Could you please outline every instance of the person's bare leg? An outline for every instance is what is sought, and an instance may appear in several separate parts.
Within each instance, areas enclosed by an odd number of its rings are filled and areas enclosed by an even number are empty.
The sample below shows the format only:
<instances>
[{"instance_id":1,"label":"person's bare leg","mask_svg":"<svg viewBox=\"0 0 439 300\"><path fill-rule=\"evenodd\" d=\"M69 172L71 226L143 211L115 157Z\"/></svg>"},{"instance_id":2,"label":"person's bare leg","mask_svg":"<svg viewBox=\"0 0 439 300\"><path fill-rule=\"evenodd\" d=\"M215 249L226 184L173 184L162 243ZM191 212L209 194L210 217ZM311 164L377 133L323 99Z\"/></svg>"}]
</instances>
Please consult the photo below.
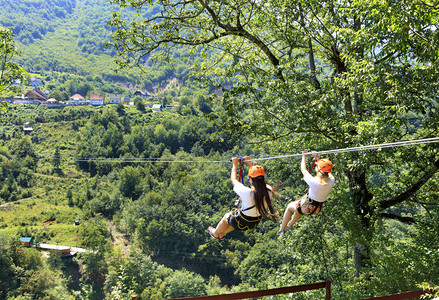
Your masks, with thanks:
<instances>
[{"instance_id":1,"label":"person's bare leg","mask_svg":"<svg viewBox=\"0 0 439 300\"><path fill-rule=\"evenodd\" d=\"M291 225L290 226L296 222L301 216L297 211L296 208L296 201L289 203L285 211L283 218L282 223L280 226L280 231L284 231L287 225ZM293 219L290 218L293 216Z\"/></svg>"},{"instance_id":2,"label":"person's bare leg","mask_svg":"<svg viewBox=\"0 0 439 300\"><path fill-rule=\"evenodd\" d=\"M296 211L295 211L291 220L290 221L289 223L288 221L288 226L292 227L295 222L301 218L301 215Z\"/></svg>"},{"instance_id":3,"label":"person's bare leg","mask_svg":"<svg viewBox=\"0 0 439 300\"><path fill-rule=\"evenodd\" d=\"M228 223L228 227L223 233L219 233L219 238L222 239L223 239L226 234L234 230L234 228L230 225Z\"/></svg>"},{"instance_id":4,"label":"person's bare leg","mask_svg":"<svg viewBox=\"0 0 439 300\"><path fill-rule=\"evenodd\" d=\"M220 238L221 239L229 232L234 230L234 228L230 225L228 223L228 221L227 221L230 214L231 213L226 213L217 225L216 227L212 232L214 235L215 236Z\"/></svg>"}]
</instances>

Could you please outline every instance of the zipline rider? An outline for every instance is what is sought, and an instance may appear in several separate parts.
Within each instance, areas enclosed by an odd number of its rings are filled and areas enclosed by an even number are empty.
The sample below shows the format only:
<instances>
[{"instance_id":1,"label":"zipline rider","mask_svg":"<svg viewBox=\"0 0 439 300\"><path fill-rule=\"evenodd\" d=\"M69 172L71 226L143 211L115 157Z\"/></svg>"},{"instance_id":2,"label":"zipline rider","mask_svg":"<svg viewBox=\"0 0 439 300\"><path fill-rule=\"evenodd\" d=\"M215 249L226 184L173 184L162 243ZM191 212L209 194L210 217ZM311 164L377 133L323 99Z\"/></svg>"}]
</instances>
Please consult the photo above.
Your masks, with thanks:
<instances>
[{"instance_id":1,"label":"zipline rider","mask_svg":"<svg viewBox=\"0 0 439 300\"><path fill-rule=\"evenodd\" d=\"M237 166L240 159L237 157L232 158L231 182L235 192L241 199L241 206L231 212L226 213L214 229L211 225L208 228L208 233L215 239L219 238L223 239L226 234L236 229L242 231L254 229L259 223L263 217L272 221L276 221L275 211L272 205L271 197L274 197L274 192L272 187L265 182L265 172L262 166L258 165L253 165L248 155L241 160L249 166L249 170L248 175L251 188L244 186L237 178Z\"/></svg>"},{"instance_id":2,"label":"zipline rider","mask_svg":"<svg viewBox=\"0 0 439 300\"><path fill-rule=\"evenodd\" d=\"M332 169L332 162L327 159L320 159L318 155L314 154L309 154L306 152L302 152L301 171L305 181L309 186L307 194L306 194L299 200L289 203L283 217L283 221L277 234L280 235L284 234L285 229L291 229L292 225L300 219L301 215L314 215L322 210L324 201L326 200L334 184L335 179L331 173ZM316 176L312 176L310 173L314 166L313 166L309 172L306 167L306 156L312 155L316 160L314 164L316 167Z\"/></svg>"}]
</instances>

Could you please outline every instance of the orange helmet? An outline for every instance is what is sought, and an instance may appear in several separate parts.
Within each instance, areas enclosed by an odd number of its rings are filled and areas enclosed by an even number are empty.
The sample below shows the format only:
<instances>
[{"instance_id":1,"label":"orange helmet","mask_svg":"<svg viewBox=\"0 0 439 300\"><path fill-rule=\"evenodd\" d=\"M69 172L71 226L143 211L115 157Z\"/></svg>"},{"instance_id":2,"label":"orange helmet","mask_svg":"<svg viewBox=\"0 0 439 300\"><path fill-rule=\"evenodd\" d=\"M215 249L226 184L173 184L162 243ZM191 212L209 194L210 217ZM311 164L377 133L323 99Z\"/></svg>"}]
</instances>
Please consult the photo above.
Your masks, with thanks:
<instances>
[{"instance_id":1,"label":"orange helmet","mask_svg":"<svg viewBox=\"0 0 439 300\"><path fill-rule=\"evenodd\" d=\"M332 167L333 165L331 161L327 159L321 159L317 161L317 163L321 171L326 173L330 173L332 171Z\"/></svg>"},{"instance_id":2,"label":"orange helmet","mask_svg":"<svg viewBox=\"0 0 439 300\"><path fill-rule=\"evenodd\" d=\"M261 176L265 176L265 172L262 166L258 165L254 165L249 169L248 176L254 178Z\"/></svg>"}]
</instances>

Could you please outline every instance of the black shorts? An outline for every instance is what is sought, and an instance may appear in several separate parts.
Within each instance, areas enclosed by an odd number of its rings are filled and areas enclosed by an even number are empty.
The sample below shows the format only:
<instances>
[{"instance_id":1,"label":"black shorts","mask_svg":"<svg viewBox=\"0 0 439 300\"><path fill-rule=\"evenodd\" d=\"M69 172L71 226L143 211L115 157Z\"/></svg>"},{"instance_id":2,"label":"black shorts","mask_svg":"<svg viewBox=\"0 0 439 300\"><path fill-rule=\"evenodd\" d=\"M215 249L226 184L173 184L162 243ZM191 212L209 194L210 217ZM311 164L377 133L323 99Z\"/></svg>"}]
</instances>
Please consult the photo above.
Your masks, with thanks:
<instances>
[{"instance_id":1,"label":"black shorts","mask_svg":"<svg viewBox=\"0 0 439 300\"><path fill-rule=\"evenodd\" d=\"M244 231L253 229L258 225L262 218L261 216L257 217L253 217L247 216L239 209L235 209L235 210L231 212L229 217L228 220L228 224L230 225L236 230Z\"/></svg>"}]
</instances>

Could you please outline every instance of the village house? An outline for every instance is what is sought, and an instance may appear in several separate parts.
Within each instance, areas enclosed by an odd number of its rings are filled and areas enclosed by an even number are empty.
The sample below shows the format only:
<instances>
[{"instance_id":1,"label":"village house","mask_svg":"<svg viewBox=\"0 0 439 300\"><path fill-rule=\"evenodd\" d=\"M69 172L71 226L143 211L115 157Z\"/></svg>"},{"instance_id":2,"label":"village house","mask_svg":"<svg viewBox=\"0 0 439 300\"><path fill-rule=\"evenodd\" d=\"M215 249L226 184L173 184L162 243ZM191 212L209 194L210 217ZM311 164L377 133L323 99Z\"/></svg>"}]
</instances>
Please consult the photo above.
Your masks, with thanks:
<instances>
[{"instance_id":1,"label":"village house","mask_svg":"<svg viewBox=\"0 0 439 300\"><path fill-rule=\"evenodd\" d=\"M25 98L26 98L31 101L32 101L36 104L47 101L48 99L48 98L45 93L44 93L38 88L34 88L34 89L29 91L25 94Z\"/></svg>"},{"instance_id":2,"label":"village house","mask_svg":"<svg viewBox=\"0 0 439 300\"><path fill-rule=\"evenodd\" d=\"M131 101L129 96L125 96L124 99L124 104L129 105L132 103L129 101Z\"/></svg>"},{"instance_id":3,"label":"village house","mask_svg":"<svg viewBox=\"0 0 439 300\"><path fill-rule=\"evenodd\" d=\"M160 104L153 104L151 108L152 108L153 111L161 111L163 110L163 106Z\"/></svg>"},{"instance_id":4,"label":"village house","mask_svg":"<svg viewBox=\"0 0 439 300\"><path fill-rule=\"evenodd\" d=\"M233 87L230 85L224 85L226 86L215 88L213 91L213 93L218 97L222 97L224 96L224 92L231 89Z\"/></svg>"},{"instance_id":5,"label":"village house","mask_svg":"<svg viewBox=\"0 0 439 300\"><path fill-rule=\"evenodd\" d=\"M43 85L43 82L40 80L34 77L32 77L30 78L31 84L31 86L35 88L39 87Z\"/></svg>"},{"instance_id":6,"label":"village house","mask_svg":"<svg viewBox=\"0 0 439 300\"><path fill-rule=\"evenodd\" d=\"M23 128L23 132L26 134L28 134L32 132L33 130L33 128L29 126L29 122L25 122L27 123L24 123Z\"/></svg>"},{"instance_id":7,"label":"village house","mask_svg":"<svg viewBox=\"0 0 439 300\"><path fill-rule=\"evenodd\" d=\"M72 248L68 246L63 246L44 244L39 244L39 246L38 248L42 250L47 250L54 254L60 255L62 257L70 257L75 255L77 253L74 251L72 251Z\"/></svg>"},{"instance_id":8,"label":"village house","mask_svg":"<svg viewBox=\"0 0 439 300\"><path fill-rule=\"evenodd\" d=\"M60 101L54 98L51 98L46 101L46 106L49 108L53 108L66 106L68 104L64 103L66 102Z\"/></svg>"},{"instance_id":9,"label":"village house","mask_svg":"<svg viewBox=\"0 0 439 300\"><path fill-rule=\"evenodd\" d=\"M69 105L86 105L87 103L87 102L84 97L79 94L75 94L71 96L70 95L68 102Z\"/></svg>"},{"instance_id":10,"label":"village house","mask_svg":"<svg viewBox=\"0 0 439 300\"><path fill-rule=\"evenodd\" d=\"M23 246L28 247L32 247L34 243L34 238L32 237L21 237L20 240L21 241Z\"/></svg>"},{"instance_id":11,"label":"village house","mask_svg":"<svg viewBox=\"0 0 439 300\"><path fill-rule=\"evenodd\" d=\"M104 105L105 101L105 97L104 95L96 94L91 94L90 96L90 100L92 105Z\"/></svg>"},{"instance_id":12,"label":"village house","mask_svg":"<svg viewBox=\"0 0 439 300\"><path fill-rule=\"evenodd\" d=\"M121 97L123 97L119 94L109 94L109 103L112 104L120 104L121 102Z\"/></svg>"},{"instance_id":13,"label":"village house","mask_svg":"<svg viewBox=\"0 0 439 300\"><path fill-rule=\"evenodd\" d=\"M143 99L146 99L152 95L147 91L143 92L145 91L137 90L134 94L134 96L139 96Z\"/></svg>"}]
</instances>

